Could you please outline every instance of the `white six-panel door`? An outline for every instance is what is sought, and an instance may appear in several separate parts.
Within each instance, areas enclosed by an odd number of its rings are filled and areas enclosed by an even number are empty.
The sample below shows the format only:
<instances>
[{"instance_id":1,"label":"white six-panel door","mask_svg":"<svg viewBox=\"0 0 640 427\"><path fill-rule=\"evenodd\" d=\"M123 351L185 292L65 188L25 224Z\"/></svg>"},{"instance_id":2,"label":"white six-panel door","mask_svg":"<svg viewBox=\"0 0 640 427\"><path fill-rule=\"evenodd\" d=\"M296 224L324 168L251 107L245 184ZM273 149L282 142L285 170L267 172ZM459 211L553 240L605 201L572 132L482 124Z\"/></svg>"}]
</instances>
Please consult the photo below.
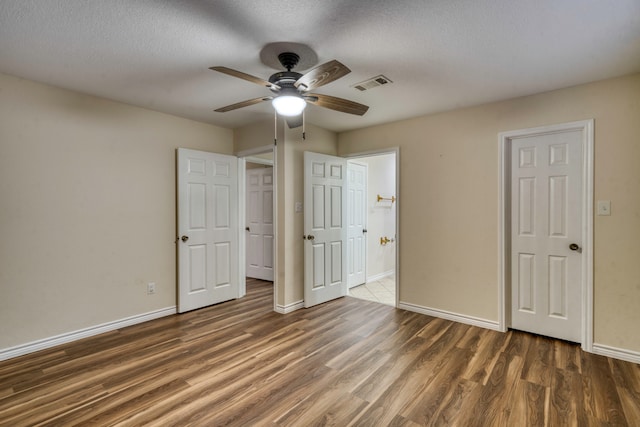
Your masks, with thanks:
<instances>
[{"instance_id":1,"label":"white six-panel door","mask_svg":"<svg viewBox=\"0 0 640 427\"><path fill-rule=\"evenodd\" d=\"M342 158L309 152L304 152L304 256L305 261L304 278L304 306L309 307L346 295L347 291L346 246L346 160Z\"/></svg>"},{"instance_id":2,"label":"white six-panel door","mask_svg":"<svg viewBox=\"0 0 640 427\"><path fill-rule=\"evenodd\" d=\"M511 323L513 328L576 342L581 342L582 266L582 257L579 249L582 245L582 131L576 130L513 138L511 145Z\"/></svg>"},{"instance_id":3,"label":"white six-panel door","mask_svg":"<svg viewBox=\"0 0 640 427\"><path fill-rule=\"evenodd\" d=\"M347 164L347 263L348 286L350 288L365 283L366 279L366 217L367 208L366 204L367 190L367 165L350 161Z\"/></svg>"},{"instance_id":4,"label":"white six-panel door","mask_svg":"<svg viewBox=\"0 0 640 427\"><path fill-rule=\"evenodd\" d=\"M246 276L264 280L273 281L274 240L273 205L273 167L247 169L246 176Z\"/></svg>"},{"instance_id":5,"label":"white six-panel door","mask_svg":"<svg viewBox=\"0 0 640 427\"><path fill-rule=\"evenodd\" d=\"M178 312L184 312L239 297L238 243L239 239L238 220L238 190L237 167L238 162L236 157L186 149L178 149L178 260Z\"/></svg>"}]
</instances>

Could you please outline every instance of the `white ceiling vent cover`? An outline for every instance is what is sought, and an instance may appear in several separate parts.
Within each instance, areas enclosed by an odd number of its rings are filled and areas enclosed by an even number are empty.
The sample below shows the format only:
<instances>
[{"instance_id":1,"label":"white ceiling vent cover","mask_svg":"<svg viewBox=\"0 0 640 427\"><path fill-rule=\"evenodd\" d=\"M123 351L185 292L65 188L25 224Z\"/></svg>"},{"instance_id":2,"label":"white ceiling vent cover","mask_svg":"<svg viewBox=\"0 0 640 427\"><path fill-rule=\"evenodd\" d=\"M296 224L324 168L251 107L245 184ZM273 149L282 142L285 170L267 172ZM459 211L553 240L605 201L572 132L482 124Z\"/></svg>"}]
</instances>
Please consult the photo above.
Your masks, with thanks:
<instances>
[{"instance_id":1,"label":"white ceiling vent cover","mask_svg":"<svg viewBox=\"0 0 640 427\"><path fill-rule=\"evenodd\" d=\"M380 75L371 78L359 83L350 86L360 91L363 91L387 84L392 83L390 79L382 75Z\"/></svg>"}]
</instances>

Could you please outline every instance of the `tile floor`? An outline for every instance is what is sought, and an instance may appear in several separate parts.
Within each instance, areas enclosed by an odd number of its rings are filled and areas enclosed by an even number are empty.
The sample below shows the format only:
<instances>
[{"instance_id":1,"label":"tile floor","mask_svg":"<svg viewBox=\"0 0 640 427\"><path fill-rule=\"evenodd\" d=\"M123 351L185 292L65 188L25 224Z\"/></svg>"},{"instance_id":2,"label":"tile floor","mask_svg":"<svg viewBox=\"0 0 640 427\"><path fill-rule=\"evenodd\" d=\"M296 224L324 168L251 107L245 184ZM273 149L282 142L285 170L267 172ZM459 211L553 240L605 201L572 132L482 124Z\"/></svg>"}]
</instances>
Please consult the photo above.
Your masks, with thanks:
<instances>
[{"instance_id":1,"label":"tile floor","mask_svg":"<svg viewBox=\"0 0 640 427\"><path fill-rule=\"evenodd\" d=\"M370 282L354 287L349 290L349 295L356 298L377 302L395 307L396 300L395 291L395 275L390 275L378 280Z\"/></svg>"}]
</instances>

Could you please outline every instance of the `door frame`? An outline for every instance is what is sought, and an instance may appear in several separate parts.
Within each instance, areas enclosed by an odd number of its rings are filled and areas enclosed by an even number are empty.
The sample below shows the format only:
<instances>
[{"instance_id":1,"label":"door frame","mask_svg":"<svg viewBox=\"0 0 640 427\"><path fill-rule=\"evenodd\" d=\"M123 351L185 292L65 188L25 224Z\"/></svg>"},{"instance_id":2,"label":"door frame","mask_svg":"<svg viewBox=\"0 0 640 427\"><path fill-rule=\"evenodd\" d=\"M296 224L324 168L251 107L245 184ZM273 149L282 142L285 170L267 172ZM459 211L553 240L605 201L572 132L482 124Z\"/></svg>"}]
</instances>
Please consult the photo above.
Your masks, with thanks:
<instances>
[{"instance_id":1,"label":"door frame","mask_svg":"<svg viewBox=\"0 0 640 427\"><path fill-rule=\"evenodd\" d=\"M239 202L239 226L243 236L246 225L245 221L246 199L246 162L260 163L266 165L271 164L273 167L273 190L274 242L273 261L274 265L273 272L274 276L273 283L273 308L276 312L277 293L278 287L278 251L277 238L278 234L277 197L277 146L272 144L236 152L234 155L238 157L239 161L238 170ZM239 246L240 280L240 290L241 297L246 295L246 239L240 239ZM272 152L273 159L271 163L265 160L252 156Z\"/></svg>"},{"instance_id":2,"label":"door frame","mask_svg":"<svg viewBox=\"0 0 640 427\"><path fill-rule=\"evenodd\" d=\"M263 201L264 193L264 179L265 175L271 175L271 180L270 189L272 196L271 217L271 233L272 239L271 260L271 264L273 264L273 253L275 249L275 243L273 233L275 218L273 218L273 181L275 177L273 175L273 161L263 159L256 157L246 157L244 162L245 166L245 210L244 214L245 220L244 236L245 240L245 272L247 276L252 269L251 265L247 260L247 254L248 246L246 242L252 232L250 222L247 223L248 213L248 195L246 192L250 184L247 178L252 175L255 174L260 176L260 180L258 185L261 197L256 203L263 206L259 209L262 213L260 220L260 230L262 251L261 256L261 264L258 268L257 276L261 277L251 276L262 280L273 281L273 265L270 265L271 270L270 274L265 271L269 268L264 266L264 255L265 249L264 240L265 236L264 231L264 214L265 216ZM246 163L257 165L262 165L263 167L256 169L248 169ZM261 159L255 162L254 159ZM266 276L268 278L261 278Z\"/></svg>"},{"instance_id":3,"label":"door frame","mask_svg":"<svg viewBox=\"0 0 640 427\"><path fill-rule=\"evenodd\" d=\"M593 154L594 136L594 119L585 120L503 132L499 133L498 139L499 147L499 209L498 244L499 256L498 260L499 300L499 330L503 332L507 331L511 324L511 255L511 149L511 141L518 138L570 131L582 131L582 220L582 243L583 253L581 293L582 294L581 345L582 349L589 352L593 352L593 198L594 164Z\"/></svg>"},{"instance_id":4,"label":"door frame","mask_svg":"<svg viewBox=\"0 0 640 427\"><path fill-rule=\"evenodd\" d=\"M395 232L396 245L395 264L395 307L399 307L400 295L400 252L401 244L400 211L401 207L400 180L400 147L391 147L389 148L379 149L341 155L339 155L347 160L354 160L365 157L372 157L380 155L393 154L395 155L395 193L396 199ZM365 284L367 278L365 270Z\"/></svg>"}]
</instances>

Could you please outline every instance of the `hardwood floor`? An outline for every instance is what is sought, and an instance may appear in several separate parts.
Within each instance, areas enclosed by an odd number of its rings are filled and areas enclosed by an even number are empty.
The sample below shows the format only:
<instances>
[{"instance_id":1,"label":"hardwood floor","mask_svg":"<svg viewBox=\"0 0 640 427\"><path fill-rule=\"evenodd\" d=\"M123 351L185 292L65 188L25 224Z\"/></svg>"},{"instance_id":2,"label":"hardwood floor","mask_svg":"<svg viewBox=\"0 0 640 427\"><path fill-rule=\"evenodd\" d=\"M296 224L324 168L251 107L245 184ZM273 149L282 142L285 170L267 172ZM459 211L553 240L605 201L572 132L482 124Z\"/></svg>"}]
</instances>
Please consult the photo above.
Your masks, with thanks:
<instances>
[{"instance_id":1,"label":"hardwood floor","mask_svg":"<svg viewBox=\"0 0 640 427\"><path fill-rule=\"evenodd\" d=\"M0 426L54 425L247 426L311 426L315 425L362 426L545 426L640 426L640 365L583 353L577 345L514 331L504 334L400 310L388 306L347 297L283 316L272 311L272 284L255 280L247 282L248 297L200 310L155 320L0 363Z\"/></svg>"}]
</instances>

